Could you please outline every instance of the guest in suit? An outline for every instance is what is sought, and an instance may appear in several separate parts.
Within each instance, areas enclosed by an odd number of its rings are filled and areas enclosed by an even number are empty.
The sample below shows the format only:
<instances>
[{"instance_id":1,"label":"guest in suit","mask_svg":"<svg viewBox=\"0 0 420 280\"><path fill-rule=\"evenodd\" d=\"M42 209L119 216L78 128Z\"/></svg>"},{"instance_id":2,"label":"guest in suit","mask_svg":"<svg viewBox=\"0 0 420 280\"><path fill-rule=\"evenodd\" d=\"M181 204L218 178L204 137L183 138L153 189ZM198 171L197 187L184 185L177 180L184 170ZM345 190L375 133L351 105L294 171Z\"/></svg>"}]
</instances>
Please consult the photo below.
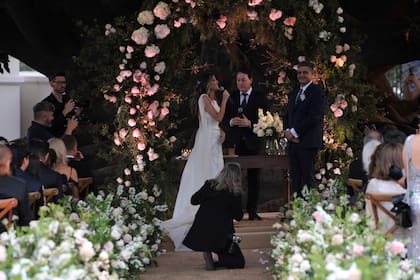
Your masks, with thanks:
<instances>
[{"instance_id":1,"label":"guest in suit","mask_svg":"<svg viewBox=\"0 0 420 280\"><path fill-rule=\"evenodd\" d=\"M258 109L260 108L267 112L269 105L265 94L253 89L252 84L253 80L250 71L244 70L240 70L236 75L236 82L238 90L234 91L231 95L226 114L223 121L222 128L227 131L227 142L225 146L229 149L234 148L235 154L240 155L255 155L261 152L262 144L261 140L253 132L253 125L258 122ZM249 215L249 220L259 220L261 219L257 212L257 203L259 195L259 169L248 169L247 178L248 195L246 208Z\"/></svg>"},{"instance_id":2,"label":"guest in suit","mask_svg":"<svg viewBox=\"0 0 420 280\"><path fill-rule=\"evenodd\" d=\"M17 178L11 176L11 171L10 166L12 159L12 153L10 149L4 144L0 144L0 199L11 198L16 198L18 201L18 205L15 211L19 219L16 223L20 226L28 226L32 216L29 203L29 199L26 184L21 180ZM4 228L0 229L0 230L4 230Z\"/></svg>"},{"instance_id":3,"label":"guest in suit","mask_svg":"<svg viewBox=\"0 0 420 280\"><path fill-rule=\"evenodd\" d=\"M12 174L16 177L21 179L26 182L28 192L40 192L42 189L42 183L27 172L26 171L29 165L29 152L26 143L22 142L14 142L10 147L12 151L13 155L13 159L11 165Z\"/></svg>"},{"instance_id":4,"label":"guest in suit","mask_svg":"<svg viewBox=\"0 0 420 280\"><path fill-rule=\"evenodd\" d=\"M76 137L72 135L64 135L62 138L66 148L66 156L68 165L76 169L79 178L92 177L92 174L91 169L87 161L84 156L78 149L78 143Z\"/></svg>"},{"instance_id":5,"label":"guest in suit","mask_svg":"<svg viewBox=\"0 0 420 280\"><path fill-rule=\"evenodd\" d=\"M243 215L241 203L241 172L239 164L235 163L227 163L219 174L216 179L207 180L202 188L195 193L191 198L191 204L200 206L194 220L193 224L183 242L184 245L196 251L202 251L206 264L206 270L214 270L218 267L239 268L243 268L245 264L245 260L237 243L231 243L234 232L233 218L238 221L242 219ZM232 245L234 250L228 250Z\"/></svg>"},{"instance_id":6,"label":"guest in suit","mask_svg":"<svg viewBox=\"0 0 420 280\"><path fill-rule=\"evenodd\" d=\"M59 173L55 171L48 167L49 153L49 145L47 142L37 139L32 139L29 144L30 159L27 173L28 172L42 183L45 188L57 188L59 191L59 195L55 196L53 201L56 202L60 198L64 197L63 188L67 180L66 176Z\"/></svg>"},{"instance_id":7,"label":"guest in suit","mask_svg":"<svg viewBox=\"0 0 420 280\"><path fill-rule=\"evenodd\" d=\"M314 64L305 61L298 64L297 73L297 78L301 87L288 94L288 103L286 109L284 120L285 135L289 142L288 148L288 152L291 168L292 194L296 192L299 197L305 184L310 189L314 184L314 165L316 156L322 145L323 137L323 122L325 106L324 93L322 89L313 83L314 74Z\"/></svg>"}]
</instances>

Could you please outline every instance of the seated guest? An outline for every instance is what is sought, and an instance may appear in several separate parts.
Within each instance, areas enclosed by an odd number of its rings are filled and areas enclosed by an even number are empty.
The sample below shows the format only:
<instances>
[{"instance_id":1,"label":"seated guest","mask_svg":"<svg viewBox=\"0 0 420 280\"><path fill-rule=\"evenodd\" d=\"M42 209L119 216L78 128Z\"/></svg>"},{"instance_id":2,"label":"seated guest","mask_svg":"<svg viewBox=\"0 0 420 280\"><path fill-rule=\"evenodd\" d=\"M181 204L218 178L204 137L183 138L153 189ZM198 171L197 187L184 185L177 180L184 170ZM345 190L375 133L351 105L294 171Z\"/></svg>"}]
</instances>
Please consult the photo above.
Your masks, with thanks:
<instances>
[{"instance_id":1,"label":"seated guest","mask_svg":"<svg viewBox=\"0 0 420 280\"><path fill-rule=\"evenodd\" d=\"M84 157L84 156L78 149L78 145L76 137L72 135L64 135L62 138L66 148L66 155L68 163L68 165L76 169L78 174L79 178L92 177L92 174L88 163Z\"/></svg>"},{"instance_id":2,"label":"seated guest","mask_svg":"<svg viewBox=\"0 0 420 280\"><path fill-rule=\"evenodd\" d=\"M214 270L218 267L237 268L243 268L245 264L245 260L237 243L231 242L234 232L233 220L241 220L243 216L241 201L241 170L239 164L235 163L227 163L216 178L205 182L204 186L191 197L191 205L200 205L193 224L183 242L184 245L195 251L202 251L206 264L206 270Z\"/></svg>"},{"instance_id":3,"label":"seated guest","mask_svg":"<svg viewBox=\"0 0 420 280\"><path fill-rule=\"evenodd\" d=\"M371 193L395 195L406 193L406 189L402 187L403 185L404 179L401 167L403 166L402 157L402 145L395 143L386 143L378 146L372 157L372 160L369 169L369 176L373 178L369 182L366 191L367 193ZM392 227L396 223L382 211L378 210L378 220L381 225L381 229L384 233ZM366 200L366 212L367 216L373 216L370 200ZM386 209L390 210L393 206L392 202L380 202ZM394 234L400 235L400 232L395 232Z\"/></svg>"},{"instance_id":4,"label":"seated guest","mask_svg":"<svg viewBox=\"0 0 420 280\"><path fill-rule=\"evenodd\" d=\"M64 196L63 191L63 184L65 187L66 181L66 177L48 167L49 151L49 146L47 142L38 139L34 139L29 142L29 150L30 154L29 165L27 171L30 174L41 182L45 188L56 188L59 190L59 194L55 197L53 201L55 202Z\"/></svg>"},{"instance_id":5,"label":"seated guest","mask_svg":"<svg viewBox=\"0 0 420 280\"><path fill-rule=\"evenodd\" d=\"M405 133L395 127L386 127L383 132L383 135L384 143L395 143L404 144L406 137L407 137Z\"/></svg>"},{"instance_id":6,"label":"seated guest","mask_svg":"<svg viewBox=\"0 0 420 280\"><path fill-rule=\"evenodd\" d=\"M55 151L56 156L51 166L53 170L61 174L65 175L67 184L67 186L71 192L74 200L79 200L78 178L78 174L76 168L70 167L67 163L66 152L66 148L62 139L58 138L51 138L48 142L51 149Z\"/></svg>"},{"instance_id":7,"label":"seated guest","mask_svg":"<svg viewBox=\"0 0 420 280\"><path fill-rule=\"evenodd\" d=\"M54 136L49 130L52 124L54 117L54 105L48 102L44 101L36 104L33 108L34 117L34 121L32 121L31 125L28 129L27 135L29 140L36 139L40 139L46 141ZM67 127L65 130L64 134L72 134L73 130L77 127L78 123L77 118L73 117L67 121Z\"/></svg>"},{"instance_id":8,"label":"seated guest","mask_svg":"<svg viewBox=\"0 0 420 280\"><path fill-rule=\"evenodd\" d=\"M13 158L11 166L12 174L16 177L21 179L26 182L28 192L40 192L42 189L42 183L29 174L30 173L25 172L29 165L29 154L26 143L15 143L10 146L13 154Z\"/></svg>"},{"instance_id":9,"label":"seated guest","mask_svg":"<svg viewBox=\"0 0 420 280\"><path fill-rule=\"evenodd\" d=\"M16 198L18 201L18 205L15 211L18 217L17 225L22 226L28 226L32 216L29 203L29 199L27 190L26 185L23 181L17 178L11 176L10 164L12 160L12 153L8 147L4 144L0 144L0 199L11 198Z\"/></svg>"}]
</instances>

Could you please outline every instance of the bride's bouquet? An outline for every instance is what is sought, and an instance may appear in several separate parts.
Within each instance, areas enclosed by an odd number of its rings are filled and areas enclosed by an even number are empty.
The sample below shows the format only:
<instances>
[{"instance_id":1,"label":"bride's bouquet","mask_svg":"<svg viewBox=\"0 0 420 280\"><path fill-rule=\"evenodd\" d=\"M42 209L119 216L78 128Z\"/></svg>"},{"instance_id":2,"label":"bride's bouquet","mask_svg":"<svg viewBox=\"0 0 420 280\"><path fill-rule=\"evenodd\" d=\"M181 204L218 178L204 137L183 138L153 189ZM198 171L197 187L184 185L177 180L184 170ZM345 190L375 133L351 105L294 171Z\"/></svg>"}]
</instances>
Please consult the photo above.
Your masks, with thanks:
<instances>
[{"instance_id":1,"label":"bride's bouquet","mask_svg":"<svg viewBox=\"0 0 420 280\"><path fill-rule=\"evenodd\" d=\"M276 136L282 133L283 131L283 123L277 112L273 114L272 113L268 111L267 111L265 115L263 111L260 107L258 110L258 123L254 124L253 131L258 137L271 137Z\"/></svg>"}]
</instances>

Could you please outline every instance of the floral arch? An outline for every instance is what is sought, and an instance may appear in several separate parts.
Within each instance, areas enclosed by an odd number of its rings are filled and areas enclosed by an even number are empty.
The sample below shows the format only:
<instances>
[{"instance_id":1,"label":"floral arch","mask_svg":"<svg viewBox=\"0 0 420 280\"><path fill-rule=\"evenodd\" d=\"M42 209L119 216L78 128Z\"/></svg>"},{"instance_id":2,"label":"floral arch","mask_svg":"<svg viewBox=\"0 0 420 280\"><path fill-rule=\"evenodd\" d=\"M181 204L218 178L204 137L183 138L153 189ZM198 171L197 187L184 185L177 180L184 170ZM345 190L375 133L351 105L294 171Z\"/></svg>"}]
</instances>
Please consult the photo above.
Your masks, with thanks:
<instances>
[{"instance_id":1,"label":"floral arch","mask_svg":"<svg viewBox=\"0 0 420 280\"><path fill-rule=\"evenodd\" d=\"M343 10L337 1L265 1L261 0L241 1L211 1L173 0L169 1L146 1L132 22L119 21L105 26L105 35L111 40L119 43L120 58L118 64L119 69L114 81L104 89L104 98L117 106L116 125L117 129L113 136L114 143L130 158L131 164L125 170L125 179L118 178L128 186L134 177L140 178L141 185L153 186L162 183L157 175L165 164L177 138L174 133L181 122L171 115L184 105L194 87L194 78L197 73L211 67L222 81L232 79L232 73L243 65L254 68L259 75L257 81L268 93L274 109L281 112L288 92L295 81L295 65L301 60L310 60L316 64L319 82L326 90L329 108L327 113L325 135L326 151L324 160L334 160L333 154L337 152L341 155L353 154L348 145L360 139L356 126L358 121L367 119L375 106L368 93L368 87L362 82L363 72L358 60L359 46L355 43L349 42ZM365 104L363 110L359 110L361 101Z\"/></svg>"}]
</instances>

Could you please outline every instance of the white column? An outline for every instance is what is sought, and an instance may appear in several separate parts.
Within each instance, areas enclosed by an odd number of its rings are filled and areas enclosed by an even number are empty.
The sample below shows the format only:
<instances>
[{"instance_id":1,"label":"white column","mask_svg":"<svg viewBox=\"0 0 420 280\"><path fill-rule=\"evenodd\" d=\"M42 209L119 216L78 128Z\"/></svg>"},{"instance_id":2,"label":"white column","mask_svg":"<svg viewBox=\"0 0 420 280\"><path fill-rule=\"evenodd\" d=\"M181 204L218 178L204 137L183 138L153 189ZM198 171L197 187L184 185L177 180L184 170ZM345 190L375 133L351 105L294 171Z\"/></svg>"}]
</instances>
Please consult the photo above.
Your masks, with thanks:
<instances>
[{"instance_id":1,"label":"white column","mask_svg":"<svg viewBox=\"0 0 420 280\"><path fill-rule=\"evenodd\" d=\"M19 76L19 61L14 58L9 56L9 61L10 73L6 73L0 74L0 135L8 139L9 140L13 140L21 137L21 126L20 97L20 88L23 81L23 78Z\"/></svg>"}]
</instances>

